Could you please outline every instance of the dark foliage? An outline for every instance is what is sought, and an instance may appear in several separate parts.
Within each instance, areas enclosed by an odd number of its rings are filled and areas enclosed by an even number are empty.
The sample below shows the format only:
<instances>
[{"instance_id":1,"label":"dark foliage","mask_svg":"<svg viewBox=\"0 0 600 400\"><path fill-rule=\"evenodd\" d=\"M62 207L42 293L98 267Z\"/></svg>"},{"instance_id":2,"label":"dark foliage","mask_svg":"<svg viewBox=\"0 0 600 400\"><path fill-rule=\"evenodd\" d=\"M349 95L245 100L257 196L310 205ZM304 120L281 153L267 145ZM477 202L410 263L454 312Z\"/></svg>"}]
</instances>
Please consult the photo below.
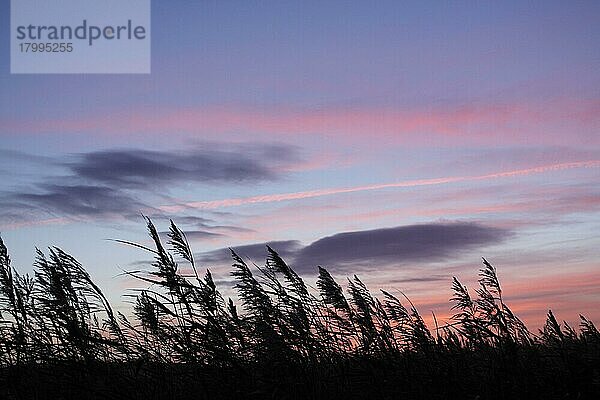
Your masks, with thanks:
<instances>
[{"instance_id":1,"label":"dark foliage","mask_svg":"<svg viewBox=\"0 0 600 400\"><path fill-rule=\"evenodd\" d=\"M11 265L7 249L0 238L0 399L159 399L218 398L329 399L333 398L430 399L513 399L524 398L565 399L600 398L600 333L593 323L582 315L579 330L557 321L551 310L539 334L531 333L505 302L495 268L484 259L474 296L456 277L452 282L454 315L450 323L430 329L417 309L407 297L385 291L375 297L357 276L348 280L346 293L327 270L320 266L316 289L311 289L271 247L264 267L250 266L232 250L233 272L239 305L219 292L208 269L201 277L185 234L171 222L168 244L163 244L151 220L146 220L153 248L122 241L146 250L155 256L149 271L127 273L147 283L149 287L134 294L132 316L118 315L78 261L58 248L50 248L47 255L38 250L35 276L21 276ZM187 265L193 273L184 275L177 260Z\"/></svg>"}]
</instances>

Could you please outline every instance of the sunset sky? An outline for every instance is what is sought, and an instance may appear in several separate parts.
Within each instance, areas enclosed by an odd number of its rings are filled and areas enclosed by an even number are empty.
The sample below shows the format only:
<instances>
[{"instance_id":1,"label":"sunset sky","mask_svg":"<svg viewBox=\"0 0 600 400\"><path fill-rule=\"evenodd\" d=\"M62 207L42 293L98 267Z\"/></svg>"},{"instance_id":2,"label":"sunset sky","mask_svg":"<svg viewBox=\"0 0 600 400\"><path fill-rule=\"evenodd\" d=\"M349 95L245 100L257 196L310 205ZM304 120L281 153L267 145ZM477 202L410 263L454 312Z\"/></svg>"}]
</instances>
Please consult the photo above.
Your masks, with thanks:
<instances>
[{"instance_id":1,"label":"sunset sky","mask_svg":"<svg viewBox=\"0 0 600 400\"><path fill-rule=\"evenodd\" d=\"M148 244L142 213L150 217L165 232L170 217L188 234L201 265L210 268L223 289L229 287L228 246L259 264L263 262L268 242L306 278L315 277L317 264L329 268L339 280L356 273L373 289L398 289L409 295L422 313L448 316L451 278L457 276L473 289L483 256L498 268L508 304L525 320L537 328L550 307L560 319L576 323L579 312L600 321L600 1L482 2L346 2L152 1L152 72L148 75L10 75L9 70L9 1L0 1L0 232L19 271L31 272L36 247L59 246L82 262L113 301L125 307L125 289L140 285L118 274L125 270L149 268L150 254L105 239L122 239Z\"/></svg>"}]
</instances>

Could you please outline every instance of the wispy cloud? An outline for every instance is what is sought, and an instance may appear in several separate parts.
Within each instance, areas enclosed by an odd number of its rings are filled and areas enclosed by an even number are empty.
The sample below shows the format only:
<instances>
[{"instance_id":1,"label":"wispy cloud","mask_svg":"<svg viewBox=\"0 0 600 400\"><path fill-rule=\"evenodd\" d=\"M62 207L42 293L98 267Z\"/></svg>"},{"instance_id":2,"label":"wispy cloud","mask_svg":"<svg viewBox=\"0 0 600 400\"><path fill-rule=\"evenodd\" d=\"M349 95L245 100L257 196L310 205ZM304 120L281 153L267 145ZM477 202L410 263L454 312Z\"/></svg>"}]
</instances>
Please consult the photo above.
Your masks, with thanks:
<instances>
[{"instance_id":1,"label":"wispy cloud","mask_svg":"<svg viewBox=\"0 0 600 400\"><path fill-rule=\"evenodd\" d=\"M448 184L469 181L480 181L503 178L516 177L577 168L600 168L600 160L574 162L554 164L531 168L499 172L475 176L461 176L402 181L398 182L340 188L332 188L298 192L256 196L209 201L184 202L174 205L164 205L158 208L167 212L176 212L188 209L211 209L240 206L249 204L278 202L283 201L297 200L341 194L395 188L401 188L425 186Z\"/></svg>"},{"instance_id":2,"label":"wispy cloud","mask_svg":"<svg viewBox=\"0 0 600 400\"><path fill-rule=\"evenodd\" d=\"M112 188L104 186L80 185L40 184L37 189L40 191L28 193L15 193L11 197L20 201L26 205L38 208L50 214L95 216L126 213L136 209L140 209L147 206L141 203L126 194Z\"/></svg>"}]
</instances>

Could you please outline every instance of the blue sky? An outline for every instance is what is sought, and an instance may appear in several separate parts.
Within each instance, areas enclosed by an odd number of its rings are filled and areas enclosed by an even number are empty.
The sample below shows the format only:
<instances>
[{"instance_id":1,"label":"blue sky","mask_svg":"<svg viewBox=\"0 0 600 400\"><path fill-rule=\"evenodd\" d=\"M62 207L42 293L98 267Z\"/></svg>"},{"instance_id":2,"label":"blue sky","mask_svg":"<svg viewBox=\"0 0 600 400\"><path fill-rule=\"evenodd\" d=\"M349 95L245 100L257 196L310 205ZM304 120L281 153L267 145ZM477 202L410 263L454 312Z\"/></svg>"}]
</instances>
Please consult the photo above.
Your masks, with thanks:
<instances>
[{"instance_id":1,"label":"blue sky","mask_svg":"<svg viewBox=\"0 0 600 400\"><path fill-rule=\"evenodd\" d=\"M451 275L473 277L482 255L497 265L524 318L537 324L550 306L564 319L574 320L580 311L599 319L600 266L597 260L599 218L600 82L600 4L596 2L308 2L214 2L152 1L152 71L151 75L10 75L9 70L9 1L0 1L0 53L0 230L18 268L30 271L35 246L59 245L82 261L115 301L132 282L116 277L122 269L135 268L149 256L103 239L146 240L141 212L152 217L163 231L171 217L189 232L199 257L223 280L228 279L226 261L217 257L222 248L241 246L256 259L264 242L279 242L280 250L309 277L319 257L341 277L358 271L372 287L400 287L428 308L445 313ZM343 250L357 247L356 241L374 249L346 256Z\"/></svg>"}]
</instances>

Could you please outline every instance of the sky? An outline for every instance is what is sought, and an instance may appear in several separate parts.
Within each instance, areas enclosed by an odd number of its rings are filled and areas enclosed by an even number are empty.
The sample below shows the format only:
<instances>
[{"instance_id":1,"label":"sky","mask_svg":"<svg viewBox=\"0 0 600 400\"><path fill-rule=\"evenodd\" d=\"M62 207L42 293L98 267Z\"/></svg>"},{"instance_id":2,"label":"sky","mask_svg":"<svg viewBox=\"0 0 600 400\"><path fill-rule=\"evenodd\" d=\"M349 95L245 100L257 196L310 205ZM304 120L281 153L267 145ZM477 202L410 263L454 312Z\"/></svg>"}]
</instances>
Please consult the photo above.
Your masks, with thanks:
<instances>
[{"instance_id":1,"label":"sky","mask_svg":"<svg viewBox=\"0 0 600 400\"><path fill-rule=\"evenodd\" d=\"M474 290L482 256L497 267L508 305L525 321L539 328L550 307L558 318L576 324L579 312L600 323L600 47L600 3L595 1L414 2L270 1L152 1L152 62L150 74L11 75L9 53L9 0L0 0L0 231L18 271L31 272L36 247L59 246L82 262L114 303L127 310L124 294L140 284L122 275L123 270L149 269L150 254L105 239L123 239L148 245L143 215L149 216L163 233L172 219L187 233L200 264L211 271L226 293L231 282L228 246L257 263L264 262L267 242L311 283L320 264L341 280L356 273L373 289L402 290L426 316L433 310L441 321L450 316L451 278L455 275Z\"/></svg>"}]
</instances>

